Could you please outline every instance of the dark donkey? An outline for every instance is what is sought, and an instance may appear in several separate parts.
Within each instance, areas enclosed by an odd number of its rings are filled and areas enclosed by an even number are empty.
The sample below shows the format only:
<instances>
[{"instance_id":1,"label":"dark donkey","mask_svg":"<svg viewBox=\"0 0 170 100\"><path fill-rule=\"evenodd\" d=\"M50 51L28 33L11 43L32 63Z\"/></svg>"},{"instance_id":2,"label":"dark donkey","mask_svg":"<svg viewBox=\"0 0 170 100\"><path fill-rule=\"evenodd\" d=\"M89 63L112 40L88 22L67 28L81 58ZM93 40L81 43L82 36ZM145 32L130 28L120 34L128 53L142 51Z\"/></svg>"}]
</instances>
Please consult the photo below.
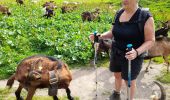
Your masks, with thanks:
<instances>
[{"instance_id":1,"label":"dark donkey","mask_svg":"<svg viewBox=\"0 0 170 100\"><path fill-rule=\"evenodd\" d=\"M59 60L54 59L56 58L46 56L36 55L37 56L32 56L24 59L20 62L18 66L15 74L11 76L7 82L7 87L8 85L10 89L11 88L14 82L14 80L17 80L19 82L19 86L15 93L17 100L23 100L23 99L20 95L22 89L25 88L28 92L26 99L27 100L32 100L32 98L37 88L49 88L49 94L51 97L52 95L54 100L58 100L57 94L57 90L63 88L65 89L69 100L73 100L73 97L70 95L71 93L70 89L68 88L70 83L72 79L72 77L67 65L61 61Z\"/></svg>"}]
</instances>

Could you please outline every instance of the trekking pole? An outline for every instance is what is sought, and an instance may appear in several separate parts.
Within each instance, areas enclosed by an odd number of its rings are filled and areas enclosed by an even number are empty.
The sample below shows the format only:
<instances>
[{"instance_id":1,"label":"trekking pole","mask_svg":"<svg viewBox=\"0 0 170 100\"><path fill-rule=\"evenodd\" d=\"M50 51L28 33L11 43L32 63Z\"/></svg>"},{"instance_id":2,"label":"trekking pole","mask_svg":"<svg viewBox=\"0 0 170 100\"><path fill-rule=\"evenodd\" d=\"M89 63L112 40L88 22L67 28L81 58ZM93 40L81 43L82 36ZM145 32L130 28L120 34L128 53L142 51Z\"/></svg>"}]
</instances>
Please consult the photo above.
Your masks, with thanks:
<instances>
[{"instance_id":1,"label":"trekking pole","mask_svg":"<svg viewBox=\"0 0 170 100\"><path fill-rule=\"evenodd\" d=\"M131 81L131 60L128 60L128 83L127 96L128 94L127 100L130 100L130 96L131 92L130 94ZM132 50L132 46L134 45L131 44L127 44L127 51L131 51Z\"/></svg>"},{"instance_id":2,"label":"trekking pole","mask_svg":"<svg viewBox=\"0 0 170 100\"><path fill-rule=\"evenodd\" d=\"M94 34L94 48L95 52L94 57L94 66L95 70L96 82L96 100L97 100L97 95L98 91L97 88L98 90L97 86L98 82L96 81L98 81L97 76L97 52L99 44L98 41L99 40L97 35L97 31L95 31Z\"/></svg>"}]
</instances>

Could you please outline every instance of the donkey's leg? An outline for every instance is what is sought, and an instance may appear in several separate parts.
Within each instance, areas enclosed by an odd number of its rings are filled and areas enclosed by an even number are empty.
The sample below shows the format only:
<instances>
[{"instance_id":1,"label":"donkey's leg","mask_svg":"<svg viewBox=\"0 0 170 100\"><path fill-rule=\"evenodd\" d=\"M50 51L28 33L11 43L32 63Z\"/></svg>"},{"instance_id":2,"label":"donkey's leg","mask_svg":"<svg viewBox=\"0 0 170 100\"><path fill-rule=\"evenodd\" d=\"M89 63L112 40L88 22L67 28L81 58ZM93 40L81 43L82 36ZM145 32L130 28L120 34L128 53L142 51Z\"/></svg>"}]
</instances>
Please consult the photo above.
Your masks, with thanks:
<instances>
[{"instance_id":1,"label":"donkey's leg","mask_svg":"<svg viewBox=\"0 0 170 100\"><path fill-rule=\"evenodd\" d=\"M57 96L53 96L53 100L59 100Z\"/></svg>"},{"instance_id":2,"label":"donkey's leg","mask_svg":"<svg viewBox=\"0 0 170 100\"><path fill-rule=\"evenodd\" d=\"M151 59L149 59L149 62L145 70L145 72L148 72L148 69L151 63Z\"/></svg>"},{"instance_id":3,"label":"donkey's leg","mask_svg":"<svg viewBox=\"0 0 170 100\"><path fill-rule=\"evenodd\" d=\"M32 100L32 98L35 92L36 88L34 87L29 87L28 90L28 92L26 100Z\"/></svg>"},{"instance_id":4,"label":"donkey's leg","mask_svg":"<svg viewBox=\"0 0 170 100\"><path fill-rule=\"evenodd\" d=\"M167 69L167 73L169 73L169 69L170 63L168 61Z\"/></svg>"},{"instance_id":5,"label":"donkey's leg","mask_svg":"<svg viewBox=\"0 0 170 100\"><path fill-rule=\"evenodd\" d=\"M75 99L71 96L71 92L69 88L66 88L66 90L67 96L69 100L73 100Z\"/></svg>"},{"instance_id":6,"label":"donkey's leg","mask_svg":"<svg viewBox=\"0 0 170 100\"><path fill-rule=\"evenodd\" d=\"M20 95L21 91L23 88L21 84L19 84L19 86L15 93L16 97L16 100L24 100Z\"/></svg>"},{"instance_id":7,"label":"donkey's leg","mask_svg":"<svg viewBox=\"0 0 170 100\"><path fill-rule=\"evenodd\" d=\"M167 63L167 74L169 71L169 66L170 64L168 60L168 56L163 56L163 60L164 58L166 65Z\"/></svg>"}]
</instances>

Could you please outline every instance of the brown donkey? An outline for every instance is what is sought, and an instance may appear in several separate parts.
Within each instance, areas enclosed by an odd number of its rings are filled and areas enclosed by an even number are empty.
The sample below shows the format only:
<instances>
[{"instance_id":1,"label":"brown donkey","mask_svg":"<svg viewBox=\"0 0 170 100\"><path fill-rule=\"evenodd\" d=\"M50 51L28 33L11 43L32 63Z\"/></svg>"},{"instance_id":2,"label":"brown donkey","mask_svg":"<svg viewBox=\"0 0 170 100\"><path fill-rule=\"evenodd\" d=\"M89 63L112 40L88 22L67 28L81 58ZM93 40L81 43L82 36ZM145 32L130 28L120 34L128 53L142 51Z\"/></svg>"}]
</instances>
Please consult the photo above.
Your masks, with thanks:
<instances>
[{"instance_id":1,"label":"brown donkey","mask_svg":"<svg viewBox=\"0 0 170 100\"><path fill-rule=\"evenodd\" d=\"M169 72L169 66L170 64L168 60L168 56L170 55L170 38L168 37L159 37L161 38L156 38L156 40L154 45L150 50L149 48L148 53L146 57L144 58L146 59L150 59L148 66L147 66L145 71L147 72L150 64L151 63L151 59L155 57L159 57L162 56L164 60L167 65L167 72Z\"/></svg>"},{"instance_id":2,"label":"brown donkey","mask_svg":"<svg viewBox=\"0 0 170 100\"><path fill-rule=\"evenodd\" d=\"M100 9L98 8L96 8L95 11L92 12L86 11L81 14L82 19L83 23L85 21L94 21L95 20L100 21Z\"/></svg>"},{"instance_id":3,"label":"brown donkey","mask_svg":"<svg viewBox=\"0 0 170 100\"><path fill-rule=\"evenodd\" d=\"M61 7L61 11L64 15L64 13L68 13L74 11L77 7L77 5L67 4L68 5L64 5Z\"/></svg>"},{"instance_id":4,"label":"brown donkey","mask_svg":"<svg viewBox=\"0 0 170 100\"><path fill-rule=\"evenodd\" d=\"M11 13L8 7L4 6L5 5L0 5L0 13L10 16L8 15L11 15Z\"/></svg>"},{"instance_id":5,"label":"brown donkey","mask_svg":"<svg viewBox=\"0 0 170 100\"><path fill-rule=\"evenodd\" d=\"M163 58L165 62L167 65L167 72L169 72L169 67L168 56L170 53L170 46L169 48L170 44L170 40L169 42L170 38L168 36L168 32L170 28L170 20L169 20L165 22L162 22L163 25L164 26L156 31L155 32L156 43L155 44L148 52L148 54L145 58L145 59L149 59L150 60L148 65L147 66L145 71L148 72L148 69L150 65L151 61L152 58L160 56L163 56Z\"/></svg>"},{"instance_id":6,"label":"brown donkey","mask_svg":"<svg viewBox=\"0 0 170 100\"><path fill-rule=\"evenodd\" d=\"M42 6L45 11L43 16L49 18L53 16L55 16L55 14L54 10L58 8L57 7L54 1L48 1L50 2L45 2Z\"/></svg>"},{"instance_id":7,"label":"brown donkey","mask_svg":"<svg viewBox=\"0 0 170 100\"><path fill-rule=\"evenodd\" d=\"M23 100L23 99L20 95L22 89L25 88L28 92L26 99L27 100L32 100L32 98L37 88L49 88L49 94L51 97L52 95L54 100L58 100L57 94L57 90L63 88L66 90L67 96L69 100L73 100L73 97L70 95L71 93L70 89L68 88L70 83L72 79L72 77L67 65L61 61L56 59L52 57L37 55L23 59L18 66L15 74L11 76L7 82L7 87L8 85L10 89L11 88L14 82L14 80L17 80L19 82L19 86L15 93L17 100Z\"/></svg>"}]
</instances>

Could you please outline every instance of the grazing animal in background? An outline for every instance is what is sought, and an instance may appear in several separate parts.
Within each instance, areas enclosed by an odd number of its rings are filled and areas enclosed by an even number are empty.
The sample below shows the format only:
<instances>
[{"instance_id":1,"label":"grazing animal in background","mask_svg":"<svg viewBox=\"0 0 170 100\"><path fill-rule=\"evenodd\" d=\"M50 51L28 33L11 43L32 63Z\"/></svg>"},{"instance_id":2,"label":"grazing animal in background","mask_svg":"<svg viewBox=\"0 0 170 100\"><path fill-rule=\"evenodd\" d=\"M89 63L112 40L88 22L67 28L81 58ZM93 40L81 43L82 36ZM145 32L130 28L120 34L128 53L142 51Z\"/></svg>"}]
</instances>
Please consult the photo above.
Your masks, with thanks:
<instances>
[{"instance_id":1,"label":"grazing animal in background","mask_svg":"<svg viewBox=\"0 0 170 100\"><path fill-rule=\"evenodd\" d=\"M63 13L69 13L73 11L78 7L76 6L82 3L78 2L72 2L64 1L62 6L61 9L61 13L65 14Z\"/></svg>"},{"instance_id":2,"label":"grazing animal in background","mask_svg":"<svg viewBox=\"0 0 170 100\"><path fill-rule=\"evenodd\" d=\"M57 93L58 89L62 89L62 88L66 90L67 96L69 100L73 100L73 97L69 94L71 94L71 92L69 88L69 85L72 79L72 76L67 65L68 64L63 63L63 62L52 57L44 56L40 55L36 55L24 59L20 62L18 66L15 74L11 76L7 82L7 87L11 88L14 82L14 80L17 80L19 82L19 86L15 93L16 97L17 100L23 100L23 99L20 94L23 88L25 88L28 92L26 99L27 100L32 100L32 98L37 88L49 88L48 93L51 97L52 95L54 100L58 100Z\"/></svg>"},{"instance_id":3,"label":"grazing animal in background","mask_svg":"<svg viewBox=\"0 0 170 100\"><path fill-rule=\"evenodd\" d=\"M3 14L7 15L11 15L11 13L8 7L1 5L0 6L0 12Z\"/></svg>"},{"instance_id":4,"label":"grazing animal in background","mask_svg":"<svg viewBox=\"0 0 170 100\"><path fill-rule=\"evenodd\" d=\"M49 18L55 15L54 9L58 8L57 7L54 2L55 1L48 1L50 2L46 2L42 5L45 10L45 12L43 16Z\"/></svg>"},{"instance_id":5,"label":"grazing animal in background","mask_svg":"<svg viewBox=\"0 0 170 100\"><path fill-rule=\"evenodd\" d=\"M45 17L50 18L55 15L54 10L50 8L46 7L48 8L45 8L45 14L43 16Z\"/></svg>"},{"instance_id":6,"label":"grazing animal in background","mask_svg":"<svg viewBox=\"0 0 170 100\"><path fill-rule=\"evenodd\" d=\"M64 13L68 13L73 11L78 7L76 5L68 4L67 5L63 5L61 8L61 12Z\"/></svg>"},{"instance_id":7,"label":"grazing animal in background","mask_svg":"<svg viewBox=\"0 0 170 100\"><path fill-rule=\"evenodd\" d=\"M147 53L147 54L144 59L149 59L150 60L148 66L147 66L145 71L148 72L148 69L151 62L151 59L155 57L161 57L162 56L164 60L167 65L167 72L169 72L169 68L170 64L168 60L168 56L170 55L170 38L168 37L159 37L161 38L156 38L156 40L154 46L149 49Z\"/></svg>"},{"instance_id":8,"label":"grazing animal in background","mask_svg":"<svg viewBox=\"0 0 170 100\"><path fill-rule=\"evenodd\" d=\"M17 4L21 4L20 5L24 4L23 0L16 0Z\"/></svg>"},{"instance_id":9,"label":"grazing animal in background","mask_svg":"<svg viewBox=\"0 0 170 100\"><path fill-rule=\"evenodd\" d=\"M101 10L97 8L97 10L96 8L94 12L92 12L86 11L81 14L82 19L83 23L85 21L92 21L96 20L100 21L100 15L99 17L100 11Z\"/></svg>"},{"instance_id":10,"label":"grazing animal in background","mask_svg":"<svg viewBox=\"0 0 170 100\"><path fill-rule=\"evenodd\" d=\"M154 82L160 89L161 94L159 98L158 94L156 92L155 90L151 96L150 95L150 100L166 100L166 92L164 88L159 82L155 81Z\"/></svg>"},{"instance_id":11,"label":"grazing animal in background","mask_svg":"<svg viewBox=\"0 0 170 100\"><path fill-rule=\"evenodd\" d=\"M48 7L52 9L56 9L57 7L55 3L53 2L55 1L48 1L50 2L46 2L41 6L44 7Z\"/></svg>"}]
</instances>

